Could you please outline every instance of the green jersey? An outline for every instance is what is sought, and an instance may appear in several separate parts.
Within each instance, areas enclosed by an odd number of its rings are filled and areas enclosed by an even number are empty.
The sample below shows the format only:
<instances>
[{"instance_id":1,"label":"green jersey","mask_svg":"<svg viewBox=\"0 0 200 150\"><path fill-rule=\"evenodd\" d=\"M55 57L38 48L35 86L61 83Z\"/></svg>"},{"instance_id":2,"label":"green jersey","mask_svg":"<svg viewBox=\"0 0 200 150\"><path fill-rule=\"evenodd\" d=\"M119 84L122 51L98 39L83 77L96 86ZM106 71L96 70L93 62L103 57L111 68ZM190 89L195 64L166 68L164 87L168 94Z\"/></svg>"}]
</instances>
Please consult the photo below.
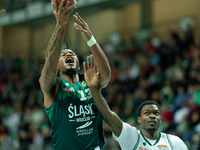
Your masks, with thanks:
<instances>
[{"instance_id":1,"label":"green jersey","mask_svg":"<svg viewBox=\"0 0 200 150\"><path fill-rule=\"evenodd\" d=\"M60 77L61 82L59 86L59 89L53 103L50 108L46 109L45 110L47 114L51 124L52 128L52 141L54 150L86 150L103 149L104 141L102 133L103 132L102 127L102 119L96 107L91 94L90 90L85 81L79 81L75 86L61 78Z\"/></svg>"}]
</instances>

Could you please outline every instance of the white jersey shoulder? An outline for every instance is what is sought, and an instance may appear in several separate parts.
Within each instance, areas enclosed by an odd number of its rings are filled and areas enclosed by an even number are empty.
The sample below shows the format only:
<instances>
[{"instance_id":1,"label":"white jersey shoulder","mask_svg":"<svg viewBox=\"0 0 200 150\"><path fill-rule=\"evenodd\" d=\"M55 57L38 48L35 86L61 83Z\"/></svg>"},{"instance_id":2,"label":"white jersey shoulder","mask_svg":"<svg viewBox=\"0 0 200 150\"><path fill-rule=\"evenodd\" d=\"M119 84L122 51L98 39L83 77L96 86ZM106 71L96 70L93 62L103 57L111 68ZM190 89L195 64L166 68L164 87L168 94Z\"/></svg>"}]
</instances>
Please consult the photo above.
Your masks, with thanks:
<instances>
[{"instance_id":1,"label":"white jersey shoulder","mask_svg":"<svg viewBox=\"0 0 200 150\"><path fill-rule=\"evenodd\" d=\"M159 138L153 143L151 142L143 136L142 132L138 130L134 127L129 125L129 124L123 122L123 126L122 131L119 137L116 137L113 133L113 138L118 142L122 150L188 150L186 146L182 140L178 137L176 136L163 133L161 133L159 134Z\"/></svg>"},{"instance_id":2,"label":"white jersey shoulder","mask_svg":"<svg viewBox=\"0 0 200 150\"><path fill-rule=\"evenodd\" d=\"M174 148L174 150L188 150L188 149L184 142L177 136L168 134L168 136L171 141Z\"/></svg>"}]
</instances>

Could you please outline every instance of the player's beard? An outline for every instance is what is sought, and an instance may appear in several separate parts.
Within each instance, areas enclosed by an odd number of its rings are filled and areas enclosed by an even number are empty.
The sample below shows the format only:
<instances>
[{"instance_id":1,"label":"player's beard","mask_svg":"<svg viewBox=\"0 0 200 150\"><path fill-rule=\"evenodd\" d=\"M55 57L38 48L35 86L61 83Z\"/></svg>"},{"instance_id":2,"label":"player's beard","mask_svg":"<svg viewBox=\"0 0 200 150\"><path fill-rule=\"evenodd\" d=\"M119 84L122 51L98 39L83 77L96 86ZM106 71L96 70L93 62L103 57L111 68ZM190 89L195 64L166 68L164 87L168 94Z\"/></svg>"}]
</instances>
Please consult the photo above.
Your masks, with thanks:
<instances>
[{"instance_id":1,"label":"player's beard","mask_svg":"<svg viewBox=\"0 0 200 150\"><path fill-rule=\"evenodd\" d=\"M154 133L159 129L157 128L148 128L148 132L152 134Z\"/></svg>"},{"instance_id":2,"label":"player's beard","mask_svg":"<svg viewBox=\"0 0 200 150\"><path fill-rule=\"evenodd\" d=\"M76 68L68 68L70 69L66 69L63 73L67 75L72 75L77 74L79 70Z\"/></svg>"}]
</instances>

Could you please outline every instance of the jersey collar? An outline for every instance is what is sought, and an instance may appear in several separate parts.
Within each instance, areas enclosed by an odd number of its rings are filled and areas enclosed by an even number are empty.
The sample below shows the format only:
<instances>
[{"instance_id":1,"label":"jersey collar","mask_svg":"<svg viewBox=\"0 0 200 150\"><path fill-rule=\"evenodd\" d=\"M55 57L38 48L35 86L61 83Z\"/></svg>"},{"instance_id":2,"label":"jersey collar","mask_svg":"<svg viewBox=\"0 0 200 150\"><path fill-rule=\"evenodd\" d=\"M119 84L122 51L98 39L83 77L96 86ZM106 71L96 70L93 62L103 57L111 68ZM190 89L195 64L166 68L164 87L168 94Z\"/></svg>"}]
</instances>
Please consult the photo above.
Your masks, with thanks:
<instances>
[{"instance_id":1,"label":"jersey collar","mask_svg":"<svg viewBox=\"0 0 200 150\"><path fill-rule=\"evenodd\" d=\"M148 138L147 140L140 129L140 133L146 142L151 146L152 146L156 145L159 141L161 137L161 133L159 133L159 136L155 143L152 145L148 140Z\"/></svg>"}]
</instances>

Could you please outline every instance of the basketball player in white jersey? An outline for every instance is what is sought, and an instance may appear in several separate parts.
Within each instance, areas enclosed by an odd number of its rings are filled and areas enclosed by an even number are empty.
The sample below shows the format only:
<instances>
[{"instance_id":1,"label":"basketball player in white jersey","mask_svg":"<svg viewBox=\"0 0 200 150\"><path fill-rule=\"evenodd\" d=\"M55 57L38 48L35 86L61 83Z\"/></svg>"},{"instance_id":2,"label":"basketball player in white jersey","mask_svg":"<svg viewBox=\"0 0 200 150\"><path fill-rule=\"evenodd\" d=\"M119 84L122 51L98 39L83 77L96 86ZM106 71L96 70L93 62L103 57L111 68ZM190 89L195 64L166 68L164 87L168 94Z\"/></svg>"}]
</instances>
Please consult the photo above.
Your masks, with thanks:
<instances>
[{"instance_id":1,"label":"basketball player in white jersey","mask_svg":"<svg viewBox=\"0 0 200 150\"><path fill-rule=\"evenodd\" d=\"M113 134L113 138L118 142L122 150L187 150L187 148L183 141L177 136L172 135L160 132L158 130L161 120L161 115L160 117L161 112L160 107L156 102L152 101L146 101L141 104L138 108L137 112L138 116L138 122L141 126L141 130L138 130L134 127L124 122L119 118L117 114L110 110L109 106L104 98L101 94L99 86L99 75L93 61L89 62L89 58L88 57L87 68L85 62L84 65L85 80L90 88L95 104L104 120L110 127Z\"/></svg>"}]
</instances>

